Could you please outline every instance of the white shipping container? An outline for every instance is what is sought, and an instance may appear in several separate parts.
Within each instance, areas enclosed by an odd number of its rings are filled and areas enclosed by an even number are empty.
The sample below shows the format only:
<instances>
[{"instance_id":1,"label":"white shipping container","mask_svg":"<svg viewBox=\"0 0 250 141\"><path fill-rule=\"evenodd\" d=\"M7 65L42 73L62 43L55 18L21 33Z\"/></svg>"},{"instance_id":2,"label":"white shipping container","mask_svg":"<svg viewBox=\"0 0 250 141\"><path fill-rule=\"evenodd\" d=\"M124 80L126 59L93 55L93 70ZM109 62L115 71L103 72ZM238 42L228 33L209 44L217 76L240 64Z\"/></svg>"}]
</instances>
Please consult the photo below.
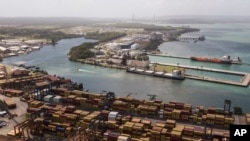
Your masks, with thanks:
<instances>
[{"instance_id":1,"label":"white shipping container","mask_svg":"<svg viewBox=\"0 0 250 141\"><path fill-rule=\"evenodd\" d=\"M48 95L44 97L44 101L47 102L52 102L53 100L53 96L52 95Z\"/></svg>"},{"instance_id":2,"label":"white shipping container","mask_svg":"<svg viewBox=\"0 0 250 141\"><path fill-rule=\"evenodd\" d=\"M114 119L115 121L118 114L118 112L111 111L108 116L108 120L110 121L111 119L113 121Z\"/></svg>"},{"instance_id":3,"label":"white shipping container","mask_svg":"<svg viewBox=\"0 0 250 141\"><path fill-rule=\"evenodd\" d=\"M53 98L53 102L57 104L60 104L61 102L61 96L56 96Z\"/></svg>"},{"instance_id":4,"label":"white shipping container","mask_svg":"<svg viewBox=\"0 0 250 141\"><path fill-rule=\"evenodd\" d=\"M163 118L163 114L164 112L165 111L161 110L158 112L159 118Z\"/></svg>"},{"instance_id":5,"label":"white shipping container","mask_svg":"<svg viewBox=\"0 0 250 141\"><path fill-rule=\"evenodd\" d=\"M130 137L120 136L118 138L119 141L130 141L129 138Z\"/></svg>"}]
</instances>

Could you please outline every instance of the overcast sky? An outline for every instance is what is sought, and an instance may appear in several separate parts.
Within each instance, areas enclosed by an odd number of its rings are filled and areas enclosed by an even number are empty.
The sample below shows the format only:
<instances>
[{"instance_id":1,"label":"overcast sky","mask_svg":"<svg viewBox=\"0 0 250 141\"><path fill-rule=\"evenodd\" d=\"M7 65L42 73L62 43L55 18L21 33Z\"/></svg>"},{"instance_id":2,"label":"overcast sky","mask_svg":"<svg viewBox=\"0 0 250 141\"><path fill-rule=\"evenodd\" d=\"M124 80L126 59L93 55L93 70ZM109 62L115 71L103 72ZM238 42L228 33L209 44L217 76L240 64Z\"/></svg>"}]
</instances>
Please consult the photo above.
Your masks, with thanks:
<instances>
[{"instance_id":1,"label":"overcast sky","mask_svg":"<svg viewBox=\"0 0 250 141\"><path fill-rule=\"evenodd\" d=\"M0 17L83 17L116 18L131 17L134 12L134 17L151 17L155 14L156 16L191 15L221 15L244 16L250 16L250 0L0 0Z\"/></svg>"}]
</instances>

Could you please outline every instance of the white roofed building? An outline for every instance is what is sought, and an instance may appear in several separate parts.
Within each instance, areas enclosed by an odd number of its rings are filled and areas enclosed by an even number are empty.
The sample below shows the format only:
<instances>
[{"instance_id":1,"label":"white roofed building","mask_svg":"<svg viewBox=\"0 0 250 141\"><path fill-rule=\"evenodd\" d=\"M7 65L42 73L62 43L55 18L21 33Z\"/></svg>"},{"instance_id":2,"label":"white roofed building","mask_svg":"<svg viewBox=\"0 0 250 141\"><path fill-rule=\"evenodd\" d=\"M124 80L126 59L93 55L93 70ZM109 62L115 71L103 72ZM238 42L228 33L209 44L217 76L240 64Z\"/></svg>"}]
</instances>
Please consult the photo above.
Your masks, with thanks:
<instances>
[{"instance_id":1,"label":"white roofed building","mask_svg":"<svg viewBox=\"0 0 250 141\"><path fill-rule=\"evenodd\" d=\"M139 44L134 43L134 44L131 45L131 49L134 50L138 49L139 48Z\"/></svg>"},{"instance_id":2,"label":"white roofed building","mask_svg":"<svg viewBox=\"0 0 250 141\"><path fill-rule=\"evenodd\" d=\"M149 36L150 40L163 40L163 34L159 32L153 32L151 33L150 34L150 38Z\"/></svg>"}]
</instances>

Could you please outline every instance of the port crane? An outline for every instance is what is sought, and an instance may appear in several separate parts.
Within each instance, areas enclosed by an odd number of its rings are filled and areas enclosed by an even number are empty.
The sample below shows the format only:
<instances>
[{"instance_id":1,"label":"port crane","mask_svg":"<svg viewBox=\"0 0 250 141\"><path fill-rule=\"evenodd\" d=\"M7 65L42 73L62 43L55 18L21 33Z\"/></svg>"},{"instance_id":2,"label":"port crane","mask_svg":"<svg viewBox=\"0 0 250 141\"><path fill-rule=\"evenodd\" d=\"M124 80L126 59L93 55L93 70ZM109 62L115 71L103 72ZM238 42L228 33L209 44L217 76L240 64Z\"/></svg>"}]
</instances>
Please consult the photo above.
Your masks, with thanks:
<instances>
[{"instance_id":1,"label":"port crane","mask_svg":"<svg viewBox=\"0 0 250 141\"><path fill-rule=\"evenodd\" d=\"M96 131L100 131L104 133L107 129L107 125L106 121L104 117L101 116L103 115L100 115L98 116L94 119L93 119L89 125L88 135L90 135L89 139L90 138L94 141L98 141L98 139L96 135Z\"/></svg>"},{"instance_id":2,"label":"port crane","mask_svg":"<svg viewBox=\"0 0 250 141\"><path fill-rule=\"evenodd\" d=\"M105 110L109 110L109 109L114 101L115 99L115 93L114 92L110 92L109 90L109 92L105 91L102 92L106 94L105 95L103 99L104 104L104 108Z\"/></svg>"},{"instance_id":3,"label":"port crane","mask_svg":"<svg viewBox=\"0 0 250 141\"><path fill-rule=\"evenodd\" d=\"M157 95L149 94L146 95L148 96L150 101L154 101L156 99Z\"/></svg>"},{"instance_id":4,"label":"port crane","mask_svg":"<svg viewBox=\"0 0 250 141\"><path fill-rule=\"evenodd\" d=\"M231 104L231 100L225 99L224 104L224 112L226 112L230 113Z\"/></svg>"},{"instance_id":5,"label":"port crane","mask_svg":"<svg viewBox=\"0 0 250 141\"><path fill-rule=\"evenodd\" d=\"M130 93L132 92L128 93L126 97L128 97L132 95L132 94L137 95L137 93Z\"/></svg>"}]
</instances>

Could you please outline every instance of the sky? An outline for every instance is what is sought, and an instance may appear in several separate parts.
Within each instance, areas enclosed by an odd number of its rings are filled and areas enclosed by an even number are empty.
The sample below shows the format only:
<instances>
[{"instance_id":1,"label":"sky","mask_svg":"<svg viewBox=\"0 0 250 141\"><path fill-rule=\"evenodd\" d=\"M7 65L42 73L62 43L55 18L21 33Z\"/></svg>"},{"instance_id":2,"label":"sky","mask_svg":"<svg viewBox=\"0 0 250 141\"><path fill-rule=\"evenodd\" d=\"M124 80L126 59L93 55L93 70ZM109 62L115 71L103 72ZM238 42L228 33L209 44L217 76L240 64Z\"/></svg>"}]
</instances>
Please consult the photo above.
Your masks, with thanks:
<instances>
[{"instance_id":1,"label":"sky","mask_svg":"<svg viewBox=\"0 0 250 141\"><path fill-rule=\"evenodd\" d=\"M88 17L103 18L126 18L134 16L139 17L165 16L186 15L216 15L239 16L250 16L250 0L0 0L0 17L83 17L90 18Z\"/></svg>"}]
</instances>

